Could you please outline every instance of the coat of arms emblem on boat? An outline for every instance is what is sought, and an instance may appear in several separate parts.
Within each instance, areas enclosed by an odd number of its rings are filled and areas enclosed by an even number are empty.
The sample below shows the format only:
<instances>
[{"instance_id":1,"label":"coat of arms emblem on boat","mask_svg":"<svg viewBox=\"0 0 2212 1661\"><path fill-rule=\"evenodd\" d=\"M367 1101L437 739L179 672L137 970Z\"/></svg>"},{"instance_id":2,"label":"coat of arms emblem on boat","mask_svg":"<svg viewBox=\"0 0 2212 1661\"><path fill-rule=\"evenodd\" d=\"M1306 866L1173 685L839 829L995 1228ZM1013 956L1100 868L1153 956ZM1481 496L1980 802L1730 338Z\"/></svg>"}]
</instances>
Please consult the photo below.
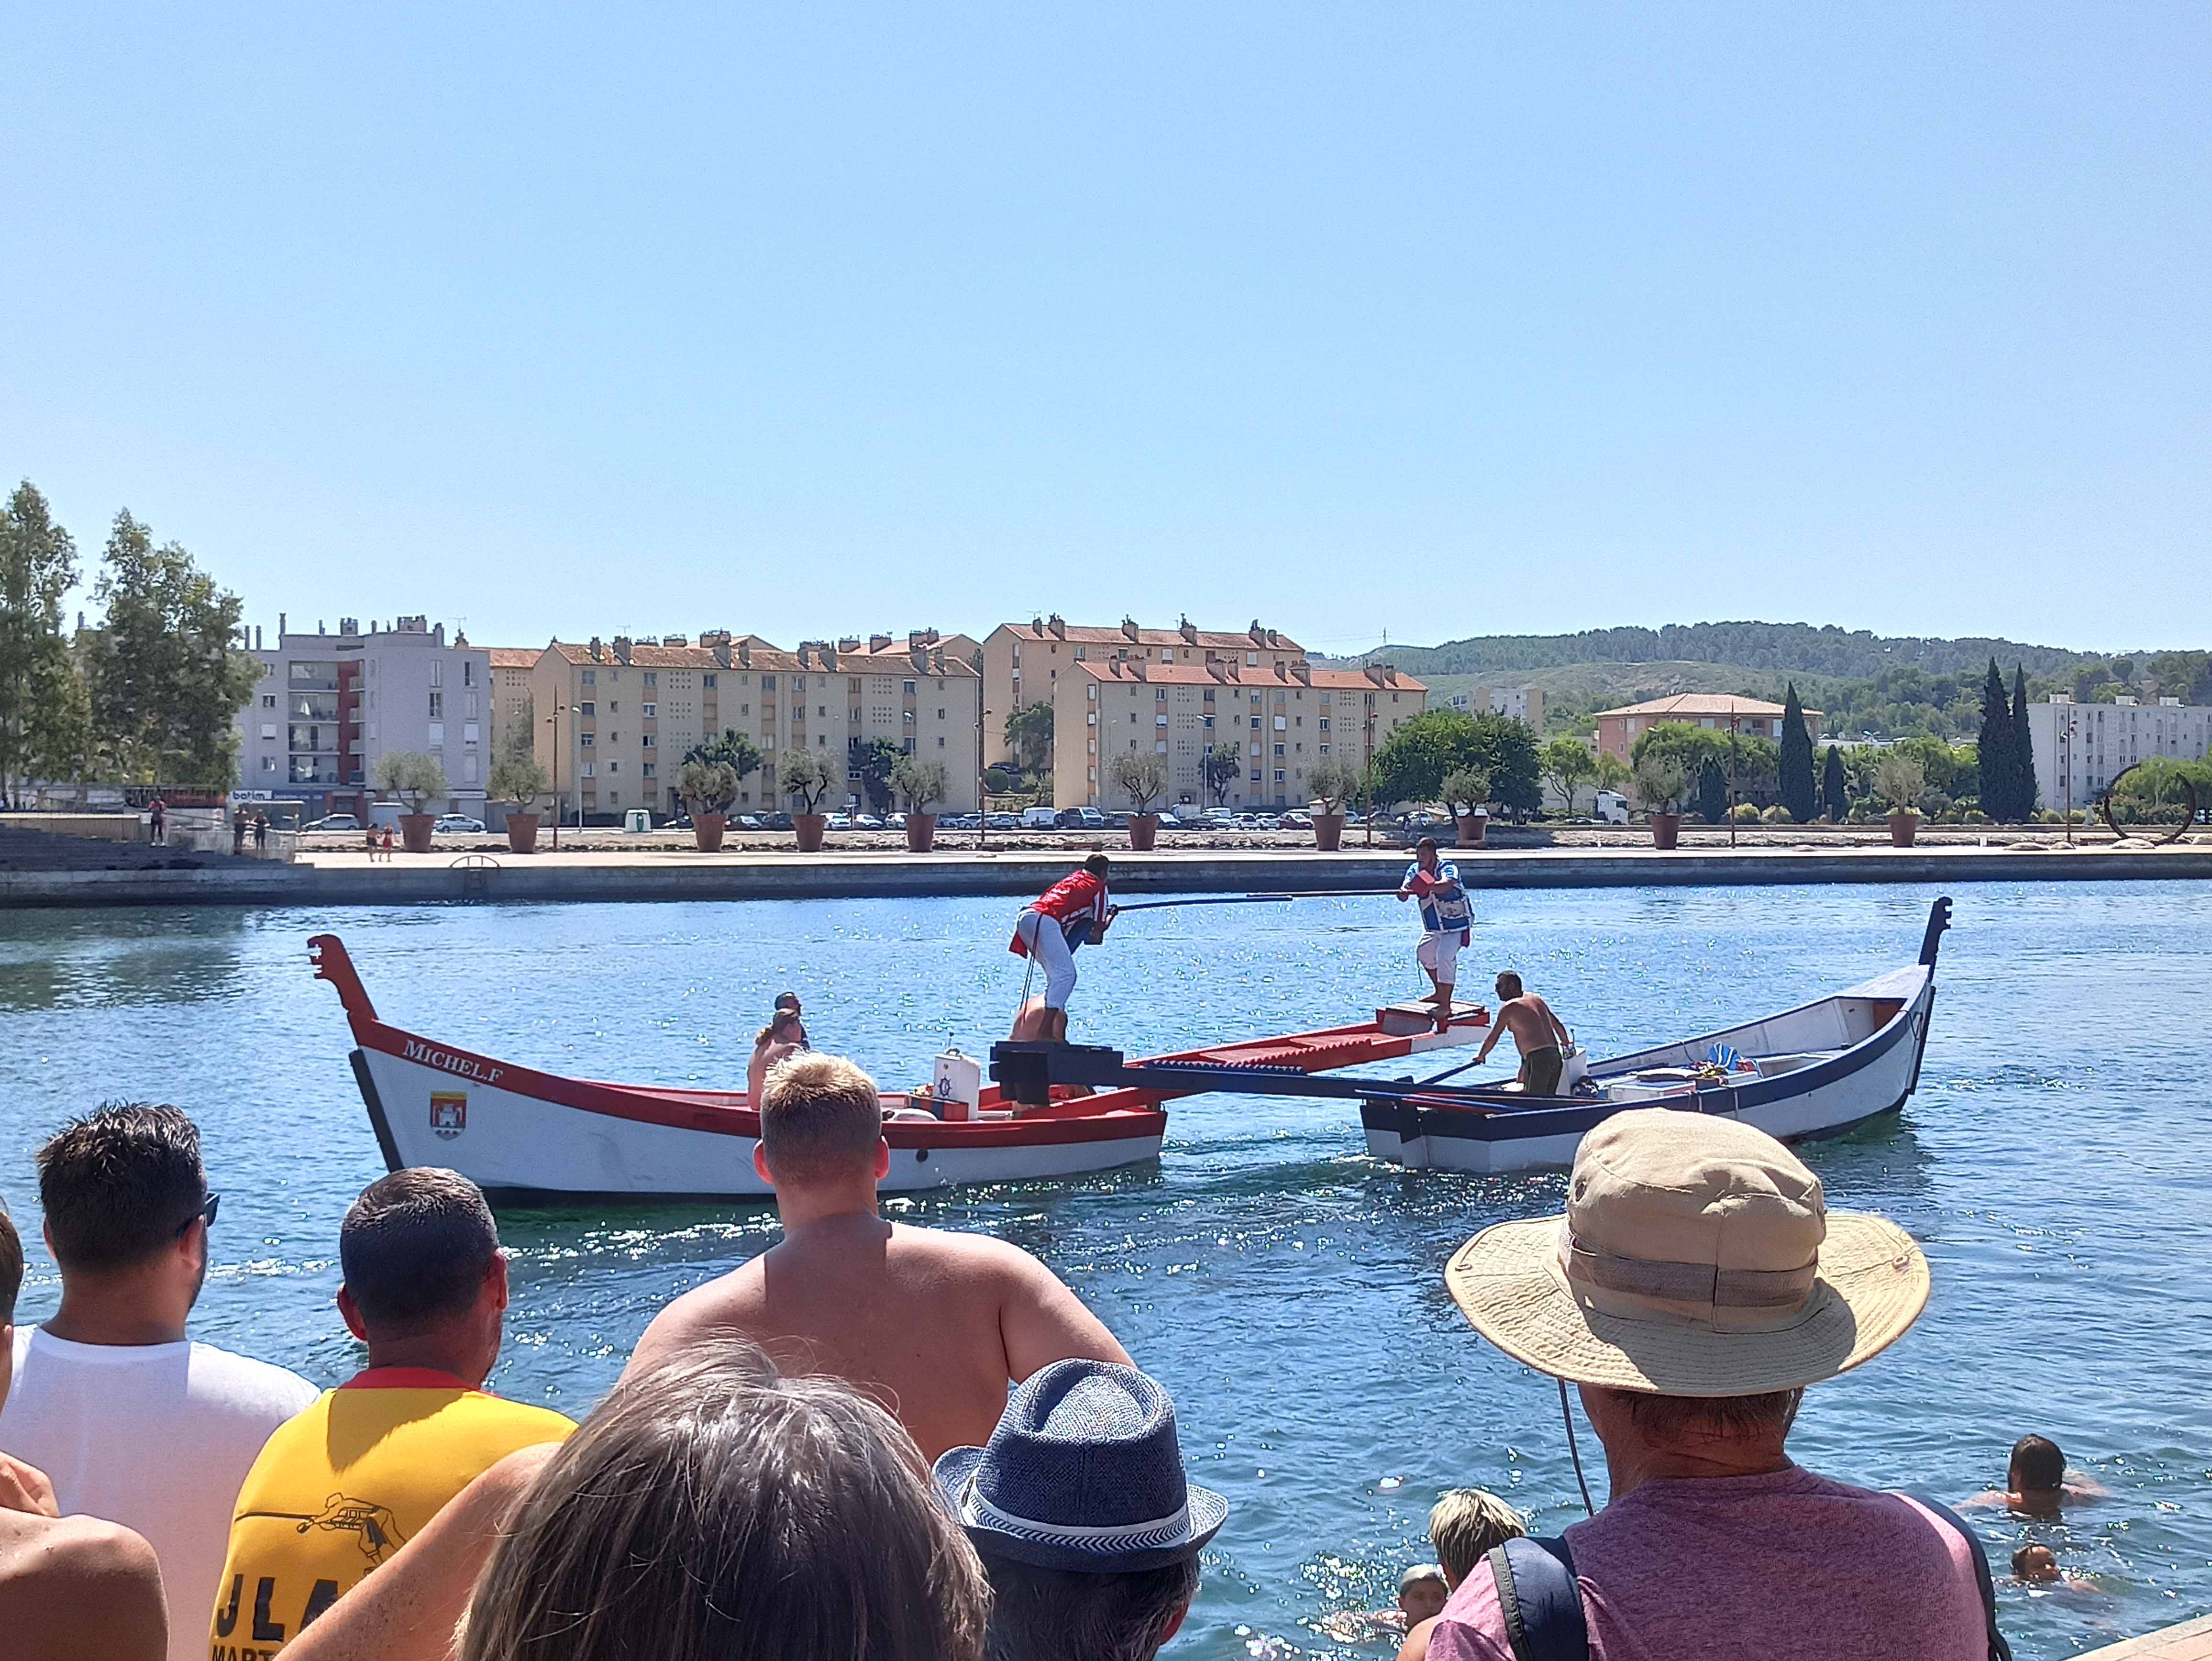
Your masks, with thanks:
<instances>
[{"instance_id":1,"label":"coat of arms emblem on boat","mask_svg":"<svg viewBox=\"0 0 2212 1661\"><path fill-rule=\"evenodd\" d=\"M450 1140L458 1136L465 1129L467 1098L465 1092L434 1092L430 1098L430 1123L434 1134L443 1139Z\"/></svg>"}]
</instances>

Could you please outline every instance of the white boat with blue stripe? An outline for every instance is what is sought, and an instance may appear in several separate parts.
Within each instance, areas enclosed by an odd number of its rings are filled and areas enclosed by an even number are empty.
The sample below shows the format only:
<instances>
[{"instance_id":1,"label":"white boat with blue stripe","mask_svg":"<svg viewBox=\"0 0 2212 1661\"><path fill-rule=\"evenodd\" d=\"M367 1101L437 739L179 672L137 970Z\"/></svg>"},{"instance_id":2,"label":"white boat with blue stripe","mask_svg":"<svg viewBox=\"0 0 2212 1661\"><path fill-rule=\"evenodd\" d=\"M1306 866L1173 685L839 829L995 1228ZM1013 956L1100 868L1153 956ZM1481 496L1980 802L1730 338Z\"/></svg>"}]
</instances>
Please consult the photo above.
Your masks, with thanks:
<instances>
[{"instance_id":1,"label":"white boat with blue stripe","mask_svg":"<svg viewBox=\"0 0 2212 1661\"><path fill-rule=\"evenodd\" d=\"M1949 926L1951 900L1943 897L1932 904L1919 960L1807 1005L1713 1032L1567 1069L1559 1095L1530 1096L1504 1082L1473 1085L1394 1080L1362 1100L1362 1120L1370 1154L1402 1167L1491 1172L1570 1165L1583 1133L1612 1114L1632 1107L1660 1107L1733 1116L1787 1141L1833 1136L1902 1108L1917 1086L1929 1031L1941 936Z\"/></svg>"}]
</instances>

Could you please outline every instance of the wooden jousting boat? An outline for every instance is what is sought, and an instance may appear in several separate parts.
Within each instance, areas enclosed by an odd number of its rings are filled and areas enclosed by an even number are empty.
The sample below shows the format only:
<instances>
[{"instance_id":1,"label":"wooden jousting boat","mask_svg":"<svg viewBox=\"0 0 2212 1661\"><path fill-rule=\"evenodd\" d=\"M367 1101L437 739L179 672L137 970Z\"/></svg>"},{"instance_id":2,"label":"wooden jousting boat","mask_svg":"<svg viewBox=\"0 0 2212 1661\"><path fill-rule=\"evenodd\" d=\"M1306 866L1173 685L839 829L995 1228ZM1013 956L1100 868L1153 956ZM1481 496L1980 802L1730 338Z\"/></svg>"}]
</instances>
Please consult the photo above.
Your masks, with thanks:
<instances>
[{"instance_id":1,"label":"wooden jousting boat","mask_svg":"<svg viewBox=\"0 0 2212 1661\"><path fill-rule=\"evenodd\" d=\"M322 934L308 942L315 974L336 988L357 1045L349 1058L387 1168L433 1165L461 1171L501 1203L550 1203L589 1197L704 1198L768 1194L752 1164L759 1120L744 1093L576 1080L483 1056L380 1022L340 939ZM1488 1028L1486 1011L1460 1005L1446 1033L1409 1009L1380 1010L1370 1022L1302 1034L1215 1046L1152 1059L1158 1074L1131 1085L1085 1093L1065 1082L1036 1088L1037 1106L1017 1115L999 1086L984 1086L970 1118L939 1117L945 1104L922 1093L885 1093L885 1133L893 1153L884 1190L905 1191L1066 1176L1134 1165L1157 1157L1165 1129L1164 1101L1214 1089L1220 1076L1282 1080L1480 1041Z\"/></svg>"}]
</instances>

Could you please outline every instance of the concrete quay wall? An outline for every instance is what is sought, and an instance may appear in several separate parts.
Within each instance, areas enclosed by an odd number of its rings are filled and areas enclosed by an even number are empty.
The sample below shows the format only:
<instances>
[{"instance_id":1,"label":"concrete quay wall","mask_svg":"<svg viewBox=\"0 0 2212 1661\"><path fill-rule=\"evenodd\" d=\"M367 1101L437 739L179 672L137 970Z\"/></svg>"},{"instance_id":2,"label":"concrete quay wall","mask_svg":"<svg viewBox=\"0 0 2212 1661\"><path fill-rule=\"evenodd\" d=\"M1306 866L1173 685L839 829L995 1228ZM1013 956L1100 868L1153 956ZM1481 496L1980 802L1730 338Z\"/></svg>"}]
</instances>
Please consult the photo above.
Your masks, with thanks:
<instances>
[{"instance_id":1,"label":"concrete quay wall","mask_svg":"<svg viewBox=\"0 0 2212 1661\"><path fill-rule=\"evenodd\" d=\"M425 904L712 900L1035 894L1082 857L1071 852L781 854L589 853L451 859L441 854L371 865L356 855L326 855L294 865L254 862L203 869L0 871L0 906L198 905L336 907ZM1942 883L2212 879L2212 851L2194 847L2158 851L2084 849L2038 852L1958 848L1838 851L1571 849L1457 853L1461 876L1474 888L1690 886L1866 883ZM1114 853L1115 891L1124 895L1395 889L1409 858L1405 853L1182 850L1150 854Z\"/></svg>"}]
</instances>

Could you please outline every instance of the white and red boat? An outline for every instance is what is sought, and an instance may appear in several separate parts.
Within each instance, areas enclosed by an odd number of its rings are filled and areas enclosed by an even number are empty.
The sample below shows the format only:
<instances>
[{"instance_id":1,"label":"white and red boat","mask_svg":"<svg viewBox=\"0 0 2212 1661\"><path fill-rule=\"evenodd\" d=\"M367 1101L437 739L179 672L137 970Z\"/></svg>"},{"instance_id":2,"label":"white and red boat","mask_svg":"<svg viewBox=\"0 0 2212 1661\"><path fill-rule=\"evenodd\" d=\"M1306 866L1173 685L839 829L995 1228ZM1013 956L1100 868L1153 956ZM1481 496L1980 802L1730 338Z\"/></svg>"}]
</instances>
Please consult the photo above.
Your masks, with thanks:
<instances>
[{"instance_id":1,"label":"white and red boat","mask_svg":"<svg viewBox=\"0 0 2212 1661\"><path fill-rule=\"evenodd\" d=\"M381 1022L339 938L322 934L308 942L316 973L337 989L355 1038L351 1063L387 1167L437 1165L461 1171L501 1203L548 1203L594 1196L698 1198L768 1194L752 1164L759 1120L745 1093L575 1080L479 1054ZM1133 1064L1158 1070L1142 1084L1095 1091L1060 1082L1036 1091L1044 1104L1018 1111L997 1086L983 1087L970 1117L938 1116L948 1105L927 1093L886 1093L883 1098L892 1161L883 1189L905 1191L1066 1176L1132 1165L1157 1157L1165 1129L1164 1102L1240 1081L1246 1089L1287 1083L1294 1078L1478 1042L1488 1029L1486 1011L1462 1004L1444 1032L1409 1006L1377 1011L1373 1020L1334 1029L1204 1048Z\"/></svg>"}]
</instances>

